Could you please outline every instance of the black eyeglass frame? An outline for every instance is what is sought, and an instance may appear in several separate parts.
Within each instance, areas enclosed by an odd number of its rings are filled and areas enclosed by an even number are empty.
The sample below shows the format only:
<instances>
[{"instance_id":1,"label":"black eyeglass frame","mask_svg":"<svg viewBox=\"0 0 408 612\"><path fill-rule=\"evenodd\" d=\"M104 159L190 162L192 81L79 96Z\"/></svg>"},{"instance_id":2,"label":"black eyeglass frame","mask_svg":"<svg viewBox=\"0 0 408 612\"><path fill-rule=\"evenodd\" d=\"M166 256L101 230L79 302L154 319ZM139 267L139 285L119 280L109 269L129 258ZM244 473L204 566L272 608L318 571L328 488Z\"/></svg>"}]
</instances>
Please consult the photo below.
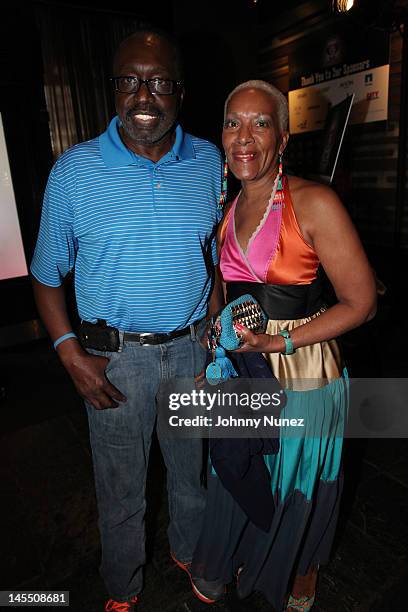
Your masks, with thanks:
<instances>
[{"instance_id":1,"label":"black eyeglass frame","mask_svg":"<svg viewBox=\"0 0 408 612\"><path fill-rule=\"evenodd\" d=\"M159 96L174 95L176 94L178 88L183 85L183 82L179 80L167 79L154 78L150 79L141 79L132 75L124 75L117 77L109 77L109 81L113 84L114 90L115 92L127 94L133 94L138 92L143 83L145 84L148 90L151 95L161 95ZM157 81L163 81L167 83L171 83L173 86L172 92L168 93L159 93L151 90L150 83L154 82ZM118 88L118 83L117 83L119 79L134 79L138 84L137 88L131 91L123 91Z\"/></svg>"}]
</instances>

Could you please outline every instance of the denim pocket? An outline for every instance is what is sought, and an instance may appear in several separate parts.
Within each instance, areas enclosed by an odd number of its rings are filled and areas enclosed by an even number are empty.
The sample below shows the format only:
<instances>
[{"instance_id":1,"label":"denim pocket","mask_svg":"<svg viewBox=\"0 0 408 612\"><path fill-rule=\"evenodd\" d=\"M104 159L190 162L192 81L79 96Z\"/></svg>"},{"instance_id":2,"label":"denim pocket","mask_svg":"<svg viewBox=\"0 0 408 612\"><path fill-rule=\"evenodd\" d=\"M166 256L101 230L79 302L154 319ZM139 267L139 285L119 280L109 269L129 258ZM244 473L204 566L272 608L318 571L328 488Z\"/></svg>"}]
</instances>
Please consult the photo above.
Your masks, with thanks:
<instances>
[{"instance_id":1,"label":"denim pocket","mask_svg":"<svg viewBox=\"0 0 408 612\"><path fill-rule=\"evenodd\" d=\"M98 356L107 357L107 351L102 351L95 349L89 348L84 349L89 353L89 354Z\"/></svg>"},{"instance_id":2,"label":"denim pocket","mask_svg":"<svg viewBox=\"0 0 408 612\"><path fill-rule=\"evenodd\" d=\"M106 365L105 370L105 374L109 374L108 373L112 368L120 353L118 352L103 351L91 348L86 348L85 350L90 354L95 356L99 356L107 358L109 360Z\"/></svg>"}]
</instances>

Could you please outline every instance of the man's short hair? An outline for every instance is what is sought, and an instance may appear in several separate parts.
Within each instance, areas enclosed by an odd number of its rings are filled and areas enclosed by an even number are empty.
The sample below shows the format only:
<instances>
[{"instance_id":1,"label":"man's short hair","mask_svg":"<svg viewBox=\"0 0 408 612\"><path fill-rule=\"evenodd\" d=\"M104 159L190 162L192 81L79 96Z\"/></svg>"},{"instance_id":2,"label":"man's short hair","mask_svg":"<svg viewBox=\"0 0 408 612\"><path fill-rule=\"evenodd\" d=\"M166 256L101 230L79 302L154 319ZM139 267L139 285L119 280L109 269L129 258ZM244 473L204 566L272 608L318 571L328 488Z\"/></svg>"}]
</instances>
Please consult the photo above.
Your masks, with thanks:
<instances>
[{"instance_id":1,"label":"man's short hair","mask_svg":"<svg viewBox=\"0 0 408 612\"><path fill-rule=\"evenodd\" d=\"M143 34L153 34L167 41L173 48L175 52L175 62L177 74L177 78L182 79L184 74L184 69L180 44L176 37L164 29L160 27L147 23L143 23L138 26L127 36L119 44L115 52L113 63L115 65L116 58L123 45L133 38Z\"/></svg>"},{"instance_id":2,"label":"man's short hair","mask_svg":"<svg viewBox=\"0 0 408 612\"><path fill-rule=\"evenodd\" d=\"M277 111L281 133L288 131L288 103L283 93L273 85L263 80L250 80L240 84L234 88L228 96L225 103L224 110L224 119L226 114L229 102L233 95L242 90L251 88L254 89L259 89L266 92L272 97L276 104Z\"/></svg>"}]
</instances>

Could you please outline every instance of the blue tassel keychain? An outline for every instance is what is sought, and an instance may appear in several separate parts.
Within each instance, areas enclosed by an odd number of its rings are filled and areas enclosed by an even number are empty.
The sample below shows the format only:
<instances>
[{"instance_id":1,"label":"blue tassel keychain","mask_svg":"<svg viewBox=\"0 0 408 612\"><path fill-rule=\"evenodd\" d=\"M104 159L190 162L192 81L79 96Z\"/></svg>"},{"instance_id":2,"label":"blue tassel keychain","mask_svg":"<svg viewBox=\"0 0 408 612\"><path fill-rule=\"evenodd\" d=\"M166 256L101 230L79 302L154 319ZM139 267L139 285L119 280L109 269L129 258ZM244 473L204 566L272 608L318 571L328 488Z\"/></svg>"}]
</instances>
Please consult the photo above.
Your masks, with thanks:
<instances>
[{"instance_id":1,"label":"blue tassel keychain","mask_svg":"<svg viewBox=\"0 0 408 612\"><path fill-rule=\"evenodd\" d=\"M213 361L206 367L206 376L207 382L211 385L216 385L224 382L230 378L234 378L239 376L230 360L226 355L226 351L221 347L216 347L213 351Z\"/></svg>"}]
</instances>

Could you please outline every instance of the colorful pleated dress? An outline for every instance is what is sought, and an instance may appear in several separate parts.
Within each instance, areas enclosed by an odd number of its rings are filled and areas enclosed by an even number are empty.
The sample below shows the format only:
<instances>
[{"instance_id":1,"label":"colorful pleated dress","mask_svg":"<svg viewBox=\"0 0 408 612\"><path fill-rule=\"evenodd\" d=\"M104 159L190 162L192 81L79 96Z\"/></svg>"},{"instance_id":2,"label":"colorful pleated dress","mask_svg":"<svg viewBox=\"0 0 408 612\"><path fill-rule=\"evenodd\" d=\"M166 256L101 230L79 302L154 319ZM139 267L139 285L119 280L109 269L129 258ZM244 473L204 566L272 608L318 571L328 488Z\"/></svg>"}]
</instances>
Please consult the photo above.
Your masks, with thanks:
<instances>
[{"instance_id":1,"label":"colorful pleated dress","mask_svg":"<svg viewBox=\"0 0 408 612\"><path fill-rule=\"evenodd\" d=\"M281 414L282 418L304 418L304 426L295 436L284 428L280 429L280 451L274 455L263 455L270 474L275 510L270 530L267 534L251 523L212 470L209 475L207 509L203 528L193 560L193 574L210 581L222 579L229 584L240 567L239 593L242 598L259 590L277 610L281 610L295 574L306 574L310 568L328 562L336 527L341 491L341 460L343 436L347 415L347 385L339 349L335 340L298 348L293 355L264 354L274 373L286 390L287 402ZM284 178L284 204L278 207L271 202L244 253L238 242L235 229L235 200L224 219L221 231L220 269L227 286L227 301L249 292L260 302L269 318L267 333L274 334L283 329L291 330L324 313L319 275L319 261L313 249L304 239L299 228L289 190L288 181Z\"/></svg>"}]
</instances>

